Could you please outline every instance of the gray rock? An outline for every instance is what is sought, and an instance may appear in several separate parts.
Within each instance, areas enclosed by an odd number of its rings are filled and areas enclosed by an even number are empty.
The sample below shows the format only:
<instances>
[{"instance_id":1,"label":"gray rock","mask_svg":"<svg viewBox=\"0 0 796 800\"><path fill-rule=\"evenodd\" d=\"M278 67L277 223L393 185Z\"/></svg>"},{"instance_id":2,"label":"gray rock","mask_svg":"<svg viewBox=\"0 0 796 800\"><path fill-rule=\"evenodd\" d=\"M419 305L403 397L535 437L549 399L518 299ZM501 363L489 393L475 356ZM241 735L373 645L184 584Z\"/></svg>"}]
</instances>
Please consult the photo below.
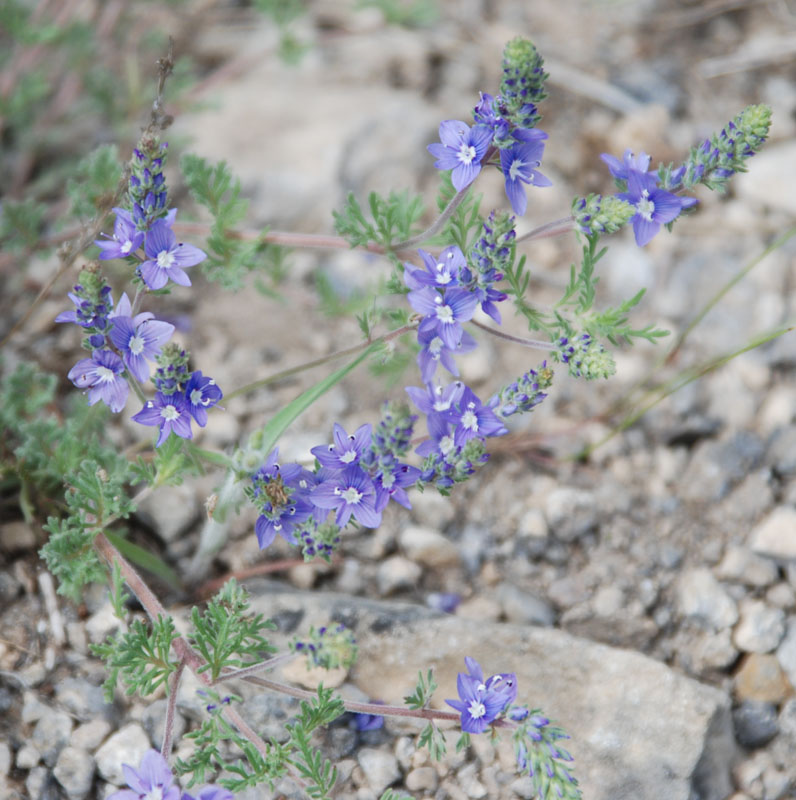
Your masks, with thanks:
<instances>
[{"instance_id":1,"label":"gray rock","mask_svg":"<svg viewBox=\"0 0 796 800\"><path fill-rule=\"evenodd\" d=\"M776 582L778 578L778 570L776 565L772 560L756 554L744 547L730 545L715 570L715 575L719 580L739 582L747 586L760 587L766 587Z\"/></svg>"},{"instance_id":2,"label":"gray rock","mask_svg":"<svg viewBox=\"0 0 796 800\"><path fill-rule=\"evenodd\" d=\"M796 697L790 697L783 705L779 715L778 724L781 736L786 738L789 744L791 750L796 750Z\"/></svg>"},{"instance_id":3,"label":"gray rock","mask_svg":"<svg viewBox=\"0 0 796 800\"><path fill-rule=\"evenodd\" d=\"M458 549L454 543L438 532L428 527L420 526L410 526L403 529L399 534L398 539L399 545L409 559L426 567L435 568L454 566L458 565L460 561Z\"/></svg>"},{"instance_id":4,"label":"gray rock","mask_svg":"<svg viewBox=\"0 0 796 800\"><path fill-rule=\"evenodd\" d=\"M792 686L796 687L796 616L790 616L787 621L785 634L776 651L776 657Z\"/></svg>"},{"instance_id":5,"label":"gray rock","mask_svg":"<svg viewBox=\"0 0 796 800\"><path fill-rule=\"evenodd\" d=\"M373 748L362 748L357 755L357 760L367 779L369 785L378 795L401 777L401 772L396 758L392 753Z\"/></svg>"},{"instance_id":6,"label":"gray rock","mask_svg":"<svg viewBox=\"0 0 796 800\"><path fill-rule=\"evenodd\" d=\"M791 215L796 214L796 199L792 190L796 177L796 142L784 141L766 148L755 156L754 168L744 180L737 182L737 189L740 197L759 205L781 209Z\"/></svg>"},{"instance_id":7,"label":"gray rock","mask_svg":"<svg viewBox=\"0 0 796 800\"><path fill-rule=\"evenodd\" d=\"M93 752L100 746L111 730L111 725L106 719L96 718L81 725L75 730L70 739L70 745L76 747Z\"/></svg>"},{"instance_id":8,"label":"gray rock","mask_svg":"<svg viewBox=\"0 0 796 800\"><path fill-rule=\"evenodd\" d=\"M545 508L545 513L552 535L562 541L571 542L594 529L597 525L597 504L593 492L570 487L562 487L552 491L548 497Z\"/></svg>"},{"instance_id":9,"label":"gray rock","mask_svg":"<svg viewBox=\"0 0 796 800\"><path fill-rule=\"evenodd\" d=\"M68 797L73 800L83 800L88 794L91 789L96 766L94 758L84 750L73 747L67 746L61 752L55 765L53 772L56 779L64 789Z\"/></svg>"},{"instance_id":10,"label":"gray rock","mask_svg":"<svg viewBox=\"0 0 796 800\"><path fill-rule=\"evenodd\" d=\"M40 718L35 727L31 739L31 743L39 751L45 764L50 768L54 765L61 750L69 741L73 726L73 721L67 713L60 711L50 710Z\"/></svg>"},{"instance_id":11,"label":"gray rock","mask_svg":"<svg viewBox=\"0 0 796 800\"><path fill-rule=\"evenodd\" d=\"M680 614L706 627L717 631L734 625L738 618L738 611L736 603L729 594L713 576L709 569L699 568L683 573L677 583L677 606Z\"/></svg>"},{"instance_id":12,"label":"gray rock","mask_svg":"<svg viewBox=\"0 0 796 800\"><path fill-rule=\"evenodd\" d=\"M25 781L25 786L30 800L49 800L54 797L53 788L50 783L49 771L44 767L34 767L30 772Z\"/></svg>"},{"instance_id":13,"label":"gray rock","mask_svg":"<svg viewBox=\"0 0 796 800\"><path fill-rule=\"evenodd\" d=\"M15 762L18 769L28 770L38 765L41 760L41 754L37 748L30 744L24 744L17 752Z\"/></svg>"},{"instance_id":14,"label":"gray rock","mask_svg":"<svg viewBox=\"0 0 796 800\"><path fill-rule=\"evenodd\" d=\"M741 431L725 441L707 441L698 446L682 477L680 485L682 497L687 500L697 502L721 499L729 493L730 489L752 471L761 462L765 446L759 437L749 431Z\"/></svg>"},{"instance_id":15,"label":"gray rock","mask_svg":"<svg viewBox=\"0 0 796 800\"><path fill-rule=\"evenodd\" d=\"M122 624L115 614L112 605L107 601L86 621L85 625L86 631L92 643L102 643L110 634L119 629Z\"/></svg>"},{"instance_id":16,"label":"gray rock","mask_svg":"<svg viewBox=\"0 0 796 800\"><path fill-rule=\"evenodd\" d=\"M486 787L478 778L476 763L468 763L457 772L457 781L468 797L474 800L481 800L486 797L488 793Z\"/></svg>"},{"instance_id":17,"label":"gray rock","mask_svg":"<svg viewBox=\"0 0 796 800\"><path fill-rule=\"evenodd\" d=\"M198 518L201 510L200 503L195 490L190 483L185 483L178 486L165 486L160 488L156 496L151 494L138 505L137 513L157 534L164 541L168 543L173 542L190 527L193 522Z\"/></svg>"},{"instance_id":18,"label":"gray rock","mask_svg":"<svg viewBox=\"0 0 796 800\"><path fill-rule=\"evenodd\" d=\"M555 612L545 601L531 594L525 592L510 584L502 583L497 590L497 597L506 618L510 623L537 625L548 627L553 625L555 621Z\"/></svg>"},{"instance_id":19,"label":"gray rock","mask_svg":"<svg viewBox=\"0 0 796 800\"><path fill-rule=\"evenodd\" d=\"M776 508L759 523L752 531L750 535L750 545L753 551L760 554L783 560L796 559L796 509L790 506L783 505Z\"/></svg>"},{"instance_id":20,"label":"gray rock","mask_svg":"<svg viewBox=\"0 0 796 800\"><path fill-rule=\"evenodd\" d=\"M438 783L438 776L436 770L432 767L419 767L410 771L406 776L405 781L405 785L408 791L413 792L419 792L432 793L436 790Z\"/></svg>"},{"instance_id":21,"label":"gray rock","mask_svg":"<svg viewBox=\"0 0 796 800\"><path fill-rule=\"evenodd\" d=\"M263 736L274 739L280 743L284 743L289 738L284 726L298 711L299 703L297 699L270 692L261 692L246 700L246 720Z\"/></svg>"},{"instance_id":22,"label":"gray rock","mask_svg":"<svg viewBox=\"0 0 796 800\"><path fill-rule=\"evenodd\" d=\"M690 679L660 663L634 652L611 648L552 629L491 623L486 636L484 627L455 616L440 616L416 606L361 600L331 593L308 594L282 592L251 581L252 612L279 613L304 609L308 618L345 618L351 620L361 653L351 678L361 691L390 703L401 703L419 670L433 669L439 685L432 705L442 708L444 698L456 696L456 675L464 669L463 656L468 654L480 662L486 674L509 670L517 672L521 701L537 702L571 734L576 773L585 797L595 800L613 800L624 796L640 800L687 800L697 791L704 800L721 800L731 793L729 771L735 748L729 698L723 692Z\"/></svg>"},{"instance_id":23,"label":"gray rock","mask_svg":"<svg viewBox=\"0 0 796 800\"><path fill-rule=\"evenodd\" d=\"M736 738L741 745L747 748L757 748L765 744L776 736L778 731L778 725L776 708L774 704L750 701L746 701L733 711L733 720Z\"/></svg>"},{"instance_id":24,"label":"gray rock","mask_svg":"<svg viewBox=\"0 0 796 800\"><path fill-rule=\"evenodd\" d=\"M159 699L147 705L141 717L141 722L150 740L156 749L160 750L163 742L163 736L168 705L168 699ZM173 742L179 742L188 724L179 710L175 709L173 721Z\"/></svg>"},{"instance_id":25,"label":"gray rock","mask_svg":"<svg viewBox=\"0 0 796 800\"><path fill-rule=\"evenodd\" d=\"M104 693L102 687L97 686L82 678L67 677L56 684L56 699L80 721L85 721L100 715L112 715L113 707L105 701Z\"/></svg>"},{"instance_id":26,"label":"gray rock","mask_svg":"<svg viewBox=\"0 0 796 800\"><path fill-rule=\"evenodd\" d=\"M413 562L401 556L394 556L383 561L379 566L377 574L378 591L382 595L388 595L400 589L406 589L416 586L422 573L422 568Z\"/></svg>"},{"instance_id":27,"label":"gray rock","mask_svg":"<svg viewBox=\"0 0 796 800\"><path fill-rule=\"evenodd\" d=\"M123 764L138 766L144 754L152 746L142 727L137 723L131 723L122 728L110 737L95 754L97 769L102 778L115 785L119 786L125 783L122 768Z\"/></svg>"},{"instance_id":28,"label":"gray rock","mask_svg":"<svg viewBox=\"0 0 796 800\"><path fill-rule=\"evenodd\" d=\"M789 477L796 475L796 425L788 425L776 429L771 436L768 445L766 460L780 476Z\"/></svg>"},{"instance_id":29,"label":"gray rock","mask_svg":"<svg viewBox=\"0 0 796 800\"><path fill-rule=\"evenodd\" d=\"M762 601L748 599L742 602L740 612L740 619L733 632L733 642L740 651L766 653L774 650L779 644L785 632L785 613L780 609L770 607Z\"/></svg>"},{"instance_id":30,"label":"gray rock","mask_svg":"<svg viewBox=\"0 0 796 800\"><path fill-rule=\"evenodd\" d=\"M14 521L3 524L0 528L0 550L10 554L27 551L35 548L37 543L35 534L30 525L23 521Z\"/></svg>"},{"instance_id":31,"label":"gray rock","mask_svg":"<svg viewBox=\"0 0 796 800\"><path fill-rule=\"evenodd\" d=\"M12 755L11 750L8 744L4 742L0 742L0 778L8 775L12 761Z\"/></svg>"}]
</instances>

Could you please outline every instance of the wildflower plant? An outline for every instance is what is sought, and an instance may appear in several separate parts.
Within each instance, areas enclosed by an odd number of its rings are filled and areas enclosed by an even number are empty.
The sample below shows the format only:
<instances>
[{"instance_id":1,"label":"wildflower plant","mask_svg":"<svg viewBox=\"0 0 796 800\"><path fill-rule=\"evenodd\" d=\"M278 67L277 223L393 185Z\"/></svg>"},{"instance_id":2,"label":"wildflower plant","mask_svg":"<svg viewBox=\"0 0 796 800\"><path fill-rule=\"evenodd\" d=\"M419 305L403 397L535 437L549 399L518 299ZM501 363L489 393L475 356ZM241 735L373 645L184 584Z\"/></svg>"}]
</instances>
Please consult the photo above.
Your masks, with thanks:
<instances>
[{"instance_id":1,"label":"wildflower plant","mask_svg":"<svg viewBox=\"0 0 796 800\"><path fill-rule=\"evenodd\" d=\"M113 605L126 629L93 650L109 667L108 693L119 683L127 693L146 697L165 686L169 706L161 753L147 751L140 763L122 766L128 787L111 795L117 800L149 797L229 800L237 791L291 777L310 798L330 797L337 779L336 766L318 749L312 734L348 711L360 715L363 730L392 715L416 718L419 742L438 760L446 752L445 726L459 729L459 748L481 735L512 738L518 773L528 775L540 797L581 797L564 731L538 710L521 703L541 688L520 685L509 663L490 677L468 653L448 712L431 706L437 680L430 670L421 674L403 706L345 701L321 683L311 692L264 677L277 665L303 655L311 668L348 668L358 655L354 633L336 622L312 629L281 654L268 638L274 624L251 611L246 591L230 580L203 610L192 609L190 630L183 634L130 560L158 569L111 528L131 514L140 498L209 464L227 470L209 513L216 532L245 499L257 510L253 535L263 550L280 537L308 560L331 560L354 528L377 529L390 503L411 509L410 489L435 489L446 495L486 465L490 440L508 433L508 421L539 406L554 388L556 368L587 381L610 377L616 369L611 349L641 338L655 343L666 332L652 326L634 327L630 317L643 292L612 308L596 308L597 265L607 252L600 239L630 225L640 247L697 209L696 186L721 191L766 141L771 110L759 105L743 110L717 134L694 147L680 164L655 165L646 153L602 156L617 191L574 198L568 215L518 237L515 218L543 205L549 180L541 170L548 134L540 129L547 77L542 56L531 42L517 37L504 48L501 84L475 98L470 120L441 120L438 142L429 144L429 168L439 170L439 216L421 232L422 202L406 193L370 194L366 211L352 194L334 218L337 233L351 246L384 256L393 267L387 288L400 308L384 303L358 318L364 341L356 358L296 398L231 454L199 449L192 440L197 429L212 425L230 393L196 364L186 346L173 340L176 326L146 309L152 298L187 293L197 272L233 288L259 258L274 266L284 257L277 244L318 245L310 236L264 233L254 245L233 234L247 211L229 169L187 154L179 164L190 193L214 216L205 242L182 241L176 230L178 212L163 169L170 152L162 113L154 116L132 152L102 235L95 237L68 295L73 307L61 312L55 321L79 327L85 352L66 373L97 420L81 459L65 448L55 476L43 459L29 458L18 479L51 486L59 473L68 485L64 514L52 509L42 556L60 581L59 591L78 601L86 583L110 576ZM300 414L367 357L381 355L402 338L412 349L416 369L403 402L385 402L380 416L348 431L336 421L303 461L280 461L278 438ZM573 233L581 243L581 263L573 265L561 298L553 308L537 308L528 292L530 275L518 247L539 237ZM476 347L473 331L540 351L540 359L481 396L459 379L458 358ZM226 685L242 679L300 699L300 710L279 741L263 739L245 720L245 709ZM175 693L187 669L201 682L206 717L186 738L193 746L189 756L171 761ZM133 462L95 441L109 415L126 413L132 404L130 419L139 425L149 456ZM28 438L16 446L24 455L28 440L43 449L56 433L52 424L30 418L12 394L0 406L0 416ZM473 185L493 179L497 170L509 205L481 214ZM31 409L45 408L53 386L23 370L10 379L18 393L27 385ZM526 322L532 339L499 330L509 304ZM68 442L91 427L85 407L69 424ZM125 591L131 591L150 620L127 619ZM124 286L115 293L107 263L124 270ZM161 62L160 90L172 66L167 58ZM385 333L374 330L386 320L398 326ZM188 784L184 794L177 788L177 774Z\"/></svg>"}]
</instances>

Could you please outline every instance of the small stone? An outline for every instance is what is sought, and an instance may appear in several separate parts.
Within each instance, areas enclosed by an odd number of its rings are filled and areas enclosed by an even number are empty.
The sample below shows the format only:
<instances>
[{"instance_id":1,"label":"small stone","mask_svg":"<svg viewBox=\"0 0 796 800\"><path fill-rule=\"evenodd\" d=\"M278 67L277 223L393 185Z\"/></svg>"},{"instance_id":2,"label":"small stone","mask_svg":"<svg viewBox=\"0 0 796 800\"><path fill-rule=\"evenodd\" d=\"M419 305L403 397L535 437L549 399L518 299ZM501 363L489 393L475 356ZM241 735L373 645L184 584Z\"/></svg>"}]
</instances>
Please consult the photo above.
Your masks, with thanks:
<instances>
[{"instance_id":1,"label":"small stone","mask_svg":"<svg viewBox=\"0 0 796 800\"><path fill-rule=\"evenodd\" d=\"M555 620L555 612L546 602L531 594L527 593L508 583L503 583L498 588L497 597L506 618L510 623L536 625L551 627Z\"/></svg>"},{"instance_id":2,"label":"small stone","mask_svg":"<svg viewBox=\"0 0 796 800\"><path fill-rule=\"evenodd\" d=\"M796 594L789 584L784 582L781 582L769 588L765 596L765 600L771 605L784 610L793 608L796 604Z\"/></svg>"},{"instance_id":3,"label":"small stone","mask_svg":"<svg viewBox=\"0 0 796 800\"><path fill-rule=\"evenodd\" d=\"M53 771L54 776L64 789L71 800L83 800L88 794L91 789L96 765L93 757L85 751L76 747L67 746L60 753Z\"/></svg>"},{"instance_id":4,"label":"small stone","mask_svg":"<svg viewBox=\"0 0 796 800\"><path fill-rule=\"evenodd\" d=\"M150 495L138 505L137 513L160 537L165 542L170 543L178 539L191 525L198 517L200 513L200 504L196 492L190 483L185 483L178 486L165 486L160 488L156 495Z\"/></svg>"},{"instance_id":5,"label":"small stone","mask_svg":"<svg viewBox=\"0 0 796 800\"><path fill-rule=\"evenodd\" d=\"M778 733L778 726L776 708L773 704L754 701L746 701L733 711L733 720L736 738L741 745L750 749L760 747L772 739Z\"/></svg>"},{"instance_id":6,"label":"small stone","mask_svg":"<svg viewBox=\"0 0 796 800\"><path fill-rule=\"evenodd\" d=\"M111 603L106 601L104 605L87 620L85 624L85 628L91 642L97 644L102 642L112 633L122 625L121 621L116 617Z\"/></svg>"},{"instance_id":7,"label":"small stone","mask_svg":"<svg viewBox=\"0 0 796 800\"><path fill-rule=\"evenodd\" d=\"M23 696L23 705L21 713L21 718L23 723L28 724L38 721L44 715L50 711L50 707L41 701L37 693L32 691L26 691Z\"/></svg>"},{"instance_id":8,"label":"small stone","mask_svg":"<svg viewBox=\"0 0 796 800\"><path fill-rule=\"evenodd\" d=\"M137 723L130 723L112 735L95 754L97 769L103 779L117 786L126 784L122 768L122 764L138 765L151 744L143 728Z\"/></svg>"},{"instance_id":9,"label":"small stone","mask_svg":"<svg viewBox=\"0 0 796 800\"><path fill-rule=\"evenodd\" d=\"M0 778L8 775L12 761L12 755L11 750L8 744L4 742L0 742Z\"/></svg>"},{"instance_id":10,"label":"small stone","mask_svg":"<svg viewBox=\"0 0 796 800\"><path fill-rule=\"evenodd\" d=\"M791 697L782 707L779 716L778 725L781 737L785 737L790 745L791 750L796 750L796 697Z\"/></svg>"},{"instance_id":11,"label":"small stone","mask_svg":"<svg viewBox=\"0 0 796 800\"><path fill-rule=\"evenodd\" d=\"M70 716L66 712L50 710L40 718L35 727L31 738L31 742L41 754L44 763L50 768L54 765L60 752L69 741L72 732L73 722Z\"/></svg>"},{"instance_id":12,"label":"small stone","mask_svg":"<svg viewBox=\"0 0 796 800\"><path fill-rule=\"evenodd\" d=\"M789 506L780 506L775 509L753 529L750 535L751 549L757 553L783 560L796 559L796 509Z\"/></svg>"},{"instance_id":13,"label":"small stone","mask_svg":"<svg viewBox=\"0 0 796 800\"><path fill-rule=\"evenodd\" d=\"M787 676L792 686L796 687L796 616L790 616L787 622L785 634L776 651L776 658Z\"/></svg>"},{"instance_id":14,"label":"small stone","mask_svg":"<svg viewBox=\"0 0 796 800\"><path fill-rule=\"evenodd\" d=\"M82 678L67 677L56 684L56 698L70 713L82 722L107 712L112 711L112 707L106 702L103 689Z\"/></svg>"},{"instance_id":15,"label":"small stone","mask_svg":"<svg viewBox=\"0 0 796 800\"><path fill-rule=\"evenodd\" d=\"M547 595L554 604L561 609L567 609L586 600L589 594L583 580L578 576L566 575L561 578L554 580L548 587Z\"/></svg>"},{"instance_id":16,"label":"small stone","mask_svg":"<svg viewBox=\"0 0 796 800\"><path fill-rule=\"evenodd\" d=\"M414 520L438 531L444 530L448 524L452 522L456 513L456 509L449 499L441 495L436 491L429 491L421 492L412 488L408 493L412 506L411 515Z\"/></svg>"},{"instance_id":17,"label":"small stone","mask_svg":"<svg viewBox=\"0 0 796 800\"><path fill-rule=\"evenodd\" d=\"M677 587L677 606L682 615L715 630L720 630L734 625L738 618L737 604L707 568L699 568L688 571L680 577Z\"/></svg>"},{"instance_id":18,"label":"small stone","mask_svg":"<svg viewBox=\"0 0 796 800\"><path fill-rule=\"evenodd\" d=\"M599 588L590 602L594 611L598 616L607 617L612 617L616 615L625 604L624 592L617 585L610 585Z\"/></svg>"},{"instance_id":19,"label":"small stone","mask_svg":"<svg viewBox=\"0 0 796 800\"><path fill-rule=\"evenodd\" d=\"M0 550L10 554L27 551L35 548L37 543L35 534L30 525L22 521L16 521L3 524L0 528Z\"/></svg>"},{"instance_id":20,"label":"small stone","mask_svg":"<svg viewBox=\"0 0 796 800\"><path fill-rule=\"evenodd\" d=\"M25 785L29 798L37 800L49 800L51 794L47 785L49 781L49 770L44 767L34 767L26 778Z\"/></svg>"},{"instance_id":21,"label":"small stone","mask_svg":"<svg viewBox=\"0 0 796 800\"><path fill-rule=\"evenodd\" d=\"M432 793L436 790L438 783L438 776L436 770L432 767L422 767L411 770L406 776L405 783L407 790L414 792L424 792Z\"/></svg>"},{"instance_id":22,"label":"small stone","mask_svg":"<svg viewBox=\"0 0 796 800\"><path fill-rule=\"evenodd\" d=\"M541 510L533 508L525 512L519 521L517 532L518 536L525 538L536 539L546 539L549 533L547 522Z\"/></svg>"},{"instance_id":23,"label":"small stone","mask_svg":"<svg viewBox=\"0 0 796 800\"><path fill-rule=\"evenodd\" d=\"M459 604L455 612L456 616L468 619L487 622L488 621L497 621L500 617L502 610L500 603L493 598L481 595L478 595L470 599Z\"/></svg>"},{"instance_id":24,"label":"small stone","mask_svg":"<svg viewBox=\"0 0 796 800\"><path fill-rule=\"evenodd\" d=\"M747 600L742 603L740 611L740 620L734 629L733 641L737 649L748 652L767 653L773 651L779 644L783 637L785 630L785 614L781 609L771 608L761 601L757 600Z\"/></svg>"},{"instance_id":25,"label":"small stone","mask_svg":"<svg viewBox=\"0 0 796 800\"><path fill-rule=\"evenodd\" d=\"M70 745L76 747L92 752L98 749L111 730L111 725L106 719L100 718L96 718L81 725L76 728L70 739Z\"/></svg>"},{"instance_id":26,"label":"small stone","mask_svg":"<svg viewBox=\"0 0 796 800\"><path fill-rule=\"evenodd\" d=\"M545 513L552 535L563 542L571 542L591 531L597 526L597 506L594 494L588 491L569 487L563 487L553 490L548 496L545 509Z\"/></svg>"},{"instance_id":27,"label":"small stone","mask_svg":"<svg viewBox=\"0 0 796 800\"><path fill-rule=\"evenodd\" d=\"M160 750L163 742L163 736L168 705L168 699L159 699L147 705L140 720L144 728L155 748ZM173 721L173 736L172 741L179 741L186 729L186 721L180 712L175 710Z\"/></svg>"},{"instance_id":28,"label":"small stone","mask_svg":"<svg viewBox=\"0 0 796 800\"><path fill-rule=\"evenodd\" d=\"M394 556L387 559L380 564L377 574L377 584L380 595L385 596L401 589L409 589L417 586L422 573L422 568L413 562L401 556Z\"/></svg>"},{"instance_id":29,"label":"small stone","mask_svg":"<svg viewBox=\"0 0 796 800\"><path fill-rule=\"evenodd\" d=\"M779 704L792 692L792 688L776 657L770 654L751 653L743 661L734 679L734 690L739 701L755 701Z\"/></svg>"},{"instance_id":30,"label":"small stone","mask_svg":"<svg viewBox=\"0 0 796 800\"><path fill-rule=\"evenodd\" d=\"M473 800L481 800L487 796L487 790L483 783L478 779L476 765L472 763L466 765L458 771L457 778L460 785L465 792L467 796Z\"/></svg>"},{"instance_id":31,"label":"small stone","mask_svg":"<svg viewBox=\"0 0 796 800\"><path fill-rule=\"evenodd\" d=\"M724 581L735 581L748 586L759 587L769 586L777 581L779 572L775 563L771 560L756 554L746 548L737 546L729 546L722 560L717 566L715 572L717 578Z\"/></svg>"},{"instance_id":32,"label":"small stone","mask_svg":"<svg viewBox=\"0 0 796 800\"><path fill-rule=\"evenodd\" d=\"M41 759L41 755L37 748L30 744L25 744L17 751L15 763L17 768L25 770L29 770L38 765Z\"/></svg>"},{"instance_id":33,"label":"small stone","mask_svg":"<svg viewBox=\"0 0 796 800\"><path fill-rule=\"evenodd\" d=\"M385 789L401 777L401 772L397 760L393 754L379 749L371 748L363 748L358 753L357 760L365 775L369 785L377 794L381 794Z\"/></svg>"},{"instance_id":34,"label":"small stone","mask_svg":"<svg viewBox=\"0 0 796 800\"><path fill-rule=\"evenodd\" d=\"M532 779L526 775L515 780L510 784L510 788L513 793L524 800L534 800L537 796Z\"/></svg>"},{"instance_id":35,"label":"small stone","mask_svg":"<svg viewBox=\"0 0 796 800\"><path fill-rule=\"evenodd\" d=\"M454 543L438 532L428 527L420 526L409 526L401 531L398 538L399 545L405 554L410 560L430 568L440 568L457 566L460 561L458 549Z\"/></svg>"}]
</instances>

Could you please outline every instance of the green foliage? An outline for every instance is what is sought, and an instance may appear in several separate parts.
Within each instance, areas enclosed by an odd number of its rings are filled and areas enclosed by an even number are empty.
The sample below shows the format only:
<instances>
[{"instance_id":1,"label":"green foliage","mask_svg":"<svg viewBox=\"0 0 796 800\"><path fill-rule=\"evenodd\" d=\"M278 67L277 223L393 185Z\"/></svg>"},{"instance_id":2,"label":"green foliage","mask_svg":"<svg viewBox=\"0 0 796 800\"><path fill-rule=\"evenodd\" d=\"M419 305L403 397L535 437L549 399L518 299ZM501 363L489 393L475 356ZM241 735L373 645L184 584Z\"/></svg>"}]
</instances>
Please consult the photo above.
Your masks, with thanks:
<instances>
[{"instance_id":1,"label":"green foliage","mask_svg":"<svg viewBox=\"0 0 796 800\"><path fill-rule=\"evenodd\" d=\"M118 156L118 148L114 145L104 145L99 147L80 161L77 165L74 175L67 180L66 190L71 202L70 214L80 219L93 218L99 211L106 211L113 200L123 169Z\"/></svg>"},{"instance_id":2,"label":"green foliage","mask_svg":"<svg viewBox=\"0 0 796 800\"><path fill-rule=\"evenodd\" d=\"M262 636L262 632L275 629L274 623L264 618L262 614L252 615L248 613L249 604L247 591L231 578L208 604L204 614L200 614L197 608L192 609L193 631L190 636L192 643L207 663L199 671L209 671L212 681L216 681L226 666L237 669L256 662L266 655L275 652L275 648Z\"/></svg>"},{"instance_id":3,"label":"green foliage","mask_svg":"<svg viewBox=\"0 0 796 800\"><path fill-rule=\"evenodd\" d=\"M413 693L404 697L404 702L410 709L419 710L427 707L431 700L433 693L438 687L433 675L433 671L429 669L424 677L422 672L418 672L418 680Z\"/></svg>"},{"instance_id":4,"label":"green foliage","mask_svg":"<svg viewBox=\"0 0 796 800\"><path fill-rule=\"evenodd\" d=\"M143 697L150 695L159 687L167 684L169 677L177 668L177 663L170 658L171 643L178 636L171 617L159 616L150 629L141 620L135 619L126 633L118 633L104 643L91 646L92 652L106 662L109 674L103 685L106 701L111 702L120 675L127 695L138 694Z\"/></svg>"},{"instance_id":5,"label":"green foliage","mask_svg":"<svg viewBox=\"0 0 796 800\"><path fill-rule=\"evenodd\" d=\"M459 246L463 253L469 253L481 231L483 221L479 214L479 210L482 196L469 191L446 223L441 233L430 241L443 247L453 244ZM437 201L438 210L442 212L457 194L451 180L451 171L442 171L440 175L440 187L438 192Z\"/></svg>"},{"instance_id":6,"label":"green foliage","mask_svg":"<svg viewBox=\"0 0 796 800\"><path fill-rule=\"evenodd\" d=\"M439 19L439 10L434 0L358 0L356 8L366 8L370 7L379 9L382 13L387 24L402 26L411 28L428 27L434 24Z\"/></svg>"},{"instance_id":7,"label":"green foliage","mask_svg":"<svg viewBox=\"0 0 796 800\"><path fill-rule=\"evenodd\" d=\"M513 298L514 305L518 312L526 318L530 330L543 331L553 338L555 331L555 326L548 321L544 313L534 308L526 299L526 295L530 281L530 273L525 267L526 257L522 256L514 265L507 267L504 277L508 283L507 294Z\"/></svg>"},{"instance_id":8,"label":"green foliage","mask_svg":"<svg viewBox=\"0 0 796 800\"><path fill-rule=\"evenodd\" d=\"M337 233L348 241L352 248L366 246L370 243L378 243L389 251L393 245L409 238L416 232L415 227L423 214L423 201L419 195L411 196L407 191L390 193L387 200L375 192L370 193L368 197L368 205L371 217L367 218L353 192L349 192L342 212L333 211L334 222Z\"/></svg>"},{"instance_id":9,"label":"green foliage","mask_svg":"<svg viewBox=\"0 0 796 800\"><path fill-rule=\"evenodd\" d=\"M447 747L443 733L437 727L433 722L429 722L419 734L417 742L418 747L426 747L432 760L439 761L446 755Z\"/></svg>"},{"instance_id":10,"label":"green foliage","mask_svg":"<svg viewBox=\"0 0 796 800\"><path fill-rule=\"evenodd\" d=\"M280 34L279 55L282 60L289 64L296 64L308 49L309 45L302 43L290 29L290 24L306 12L306 0L254 0L253 5L262 13L272 18L279 28Z\"/></svg>"},{"instance_id":11,"label":"green foliage","mask_svg":"<svg viewBox=\"0 0 796 800\"><path fill-rule=\"evenodd\" d=\"M470 734L463 731L456 744L456 752L460 752L468 748L471 743L471 739Z\"/></svg>"},{"instance_id":12,"label":"green foliage","mask_svg":"<svg viewBox=\"0 0 796 800\"><path fill-rule=\"evenodd\" d=\"M19 250L27 248L33 248L38 244L43 230L46 207L32 199L28 199L17 202L9 199L4 199L0 209L0 249L7 250Z\"/></svg>"},{"instance_id":13,"label":"green foliage","mask_svg":"<svg viewBox=\"0 0 796 800\"><path fill-rule=\"evenodd\" d=\"M413 800L412 796L402 792L396 792L391 789L386 789L380 797L379 800Z\"/></svg>"},{"instance_id":14,"label":"green foliage","mask_svg":"<svg viewBox=\"0 0 796 800\"><path fill-rule=\"evenodd\" d=\"M206 207L214 218L205 245L208 257L202 264L202 269L209 279L217 282L226 289L236 290L242 287L246 273L259 270L275 279L284 273L284 249L267 243L262 239L246 242L235 233L234 228L245 218L248 211L248 201L240 197L240 180L235 178L225 161L210 165L205 159L187 153L180 161L180 167L191 194L197 202Z\"/></svg>"}]
</instances>

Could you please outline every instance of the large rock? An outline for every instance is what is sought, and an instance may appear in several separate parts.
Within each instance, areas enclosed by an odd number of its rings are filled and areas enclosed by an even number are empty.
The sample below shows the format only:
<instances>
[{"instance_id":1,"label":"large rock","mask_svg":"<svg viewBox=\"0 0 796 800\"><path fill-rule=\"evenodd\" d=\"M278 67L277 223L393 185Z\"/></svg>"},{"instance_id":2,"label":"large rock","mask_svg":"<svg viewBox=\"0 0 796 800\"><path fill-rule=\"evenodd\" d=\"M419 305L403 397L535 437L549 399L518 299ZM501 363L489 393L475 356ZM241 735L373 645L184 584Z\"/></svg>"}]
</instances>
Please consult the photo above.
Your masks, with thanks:
<instances>
[{"instance_id":1,"label":"large rock","mask_svg":"<svg viewBox=\"0 0 796 800\"><path fill-rule=\"evenodd\" d=\"M444 700L456 696L456 675L464 669L464 655L478 659L487 674L510 670L517 673L521 699L544 710L567 730L583 794L592 800L687 800L697 793L702 800L722 800L731 793L730 764L734 749L729 697L723 692L696 682L643 655L598 644L552 629L503 624L475 625L463 618L437 615L423 608L402 604L377 602L328 593L285 593L264 582L254 584L253 611L272 615L289 610L302 613L301 629L330 619L343 621L354 629L361 652L351 678L365 694L398 705L412 690L418 672L432 667L439 686L432 705L445 709Z\"/></svg>"}]
</instances>

